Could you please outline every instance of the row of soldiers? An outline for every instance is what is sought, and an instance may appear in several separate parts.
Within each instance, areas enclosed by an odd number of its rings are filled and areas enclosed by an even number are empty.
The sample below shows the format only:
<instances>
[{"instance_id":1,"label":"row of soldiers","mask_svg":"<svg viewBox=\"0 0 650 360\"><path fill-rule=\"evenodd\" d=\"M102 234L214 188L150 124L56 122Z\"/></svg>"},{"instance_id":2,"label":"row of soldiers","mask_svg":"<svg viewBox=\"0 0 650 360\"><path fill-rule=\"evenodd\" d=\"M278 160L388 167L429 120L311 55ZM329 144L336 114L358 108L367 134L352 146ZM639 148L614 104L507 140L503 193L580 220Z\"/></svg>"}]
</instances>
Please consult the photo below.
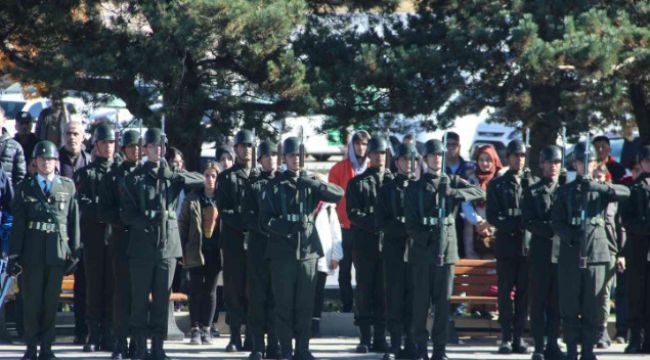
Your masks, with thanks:
<instances>
[{"instance_id":1,"label":"row of soldiers","mask_svg":"<svg viewBox=\"0 0 650 360\"><path fill-rule=\"evenodd\" d=\"M555 145L544 147L540 154L540 178L534 177L526 166L527 146L518 139L507 145L508 171L490 183L486 192L455 175L449 176L442 171L445 145L435 138L425 143L422 155L426 171L416 181L411 163L418 161L415 146L401 144L394 155L395 174L385 169L385 161L388 145L385 139L373 136L368 143L369 169L351 179L346 190L346 209L352 225L353 259L357 273L356 306L356 322L360 330L360 342L356 352L384 352L383 360L399 358L428 359L426 320L431 306L433 318L431 333L434 360L445 360L450 300L453 288L454 265L458 259L455 219L461 202L486 199L487 221L496 228L494 251L497 263L499 319L502 331L499 354L529 353L523 334L530 307L531 330L534 341L533 360L578 359L578 345L581 345L581 360L595 360L594 347L606 317L605 305L608 301L608 287L616 271L626 266L616 259L624 254L611 230L621 222L626 227L629 237L625 252L630 280L629 292L631 332L627 353L650 352L649 280L650 272L647 223L650 164L650 146L642 147L638 154L641 175L628 187L592 178L597 165L595 147L583 141L575 146L572 166L577 170L576 179L566 184L566 170L562 169L563 151ZM561 324L567 349L565 355L558 345ZM390 334L390 346L386 342L386 325ZM617 203L621 203L621 212L616 211Z\"/></svg>"}]
</instances>

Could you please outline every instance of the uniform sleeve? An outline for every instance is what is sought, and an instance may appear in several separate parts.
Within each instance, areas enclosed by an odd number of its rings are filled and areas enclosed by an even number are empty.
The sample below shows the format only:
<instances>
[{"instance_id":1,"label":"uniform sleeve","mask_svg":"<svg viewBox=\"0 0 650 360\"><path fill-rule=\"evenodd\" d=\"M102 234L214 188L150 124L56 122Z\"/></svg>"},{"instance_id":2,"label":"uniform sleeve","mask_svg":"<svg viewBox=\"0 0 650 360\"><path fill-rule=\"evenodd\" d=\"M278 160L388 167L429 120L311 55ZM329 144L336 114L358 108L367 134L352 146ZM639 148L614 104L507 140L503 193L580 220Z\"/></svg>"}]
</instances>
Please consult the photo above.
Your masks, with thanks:
<instances>
[{"instance_id":1,"label":"uniform sleeve","mask_svg":"<svg viewBox=\"0 0 650 360\"><path fill-rule=\"evenodd\" d=\"M422 224L421 213L420 215L416 205L418 202L417 197L420 195L414 186L409 186L406 190L405 209L404 207L405 219L405 224L408 235L416 242L422 239L422 235L432 230L432 226L424 225Z\"/></svg>"},{"instance_id":2,"label":"uniform sleeve","mask_svg":"<svg viewBox=\"0 0 650 360\"><path fill-rule=\"evenodd\" d=\"M80 233L79 214L79 210L77 201L76 196L71 196L70 199L69 209L67 217L67 224L69 246L74 256L80 247ZM74 186L73 187L71 183L72 192L74 194Z\"/></svg>"},{"instance_id":3,"label":"uniform sleeve","mask_svg":"<svg viewBox=\"0 0 650 360\"><path fill-rule=\"evenodd\" d=\"M98 216L100 220L114 226L122 227L123 223L120 218L120 212L119 195L117 189L118 188L117 179L112 173L108 173L102 180L99 185L99 188Z\"/></svg>"},{"instance_id":4,"label":"uniform sleeve","mask_svg":"<svg viewBox=\"0 0 650 360\"><path fill-rule=\"evenodd\" d=\"M376 226L379 230L384 231L394 226L394 216L392 213L390 202L390 192L391 190L389 186L385 185L380 188L378 192L377 201L375 209L375 222Z\"/></svg>"},{"instance_id":5,"label":"uniform sleeve","mask_svg":"<svg viewBox=\"0 0 650 360\"><path fill-rule=\"evenodd\" d=\"M568 223L569 215L568 215L564 200L566 196L566 192L560 189L557 190L556 195L559 201L553 201L552 214L552 227L554 232L559 236L561 241L566 242L570 242L577 234L578 229L574 226Z\"/></svg>"},{"instance_id":6,"label":"uniform sleeve","mask_svg":"<svg viewBox=\"0 0 650 360\"><path fill-rule=\"evenodd\" d=\"M500 214L502 213L498 199L498 190L496 185L497 181L492 181L488 186L487 192L486 213L486 218L489 223L497 228L498 230L510 233L514 231L521 226L521 216L506 216L502 217Z\"/></svg>"},{"instance_id":7,"label":"uniform sleeve","mask_svg":"<svg viewBox=\"0 0 650 360\"><path fill-rule=\"evenodd\" d=\"M120 192L120 202L122 206L120 212L121 220L127 225L136 229L144 230L148 228L150 224L149 220L145 215L138 207L135 196L134 188L134 184L131 177L128 176L125 181Z\"/></svg>"},{"instance_id":8,"label":"uniform sleeve","mask_svg":"<svg viewBox=\"0 0 650 360\"><path fill-rule=\"evenodd\" d=\"M78 205L83 213L86 207L92 206L93 200L88 194L89 191L87 181L87 171L85 167L74 172L73 179L77 189L76 194Z\"/></svg>"},{"instance_id":9,"label":"uniform sleeve","mask_svg":"<svg viewBox=\"0 0 650 360\"><path fill-rule=\"evenodd\" d=\"M195 189L200 188L204 185L204 180L205 180L203 175L196 172L182 171L174 174L172 180L174 182L182 185L183 188L188 192Z\"/></svg>"},{"instance_id":10,"label":"uniform sleeve","mask_svg":"<svg viewBox=\"0 0 650 360\"><path fill-rule=\"evenodd\" d=\"M632 190L631 195L628 199L621 203L620 215L621 215L622 224L626 229L629 232L633 234L644 235L650 235L650 222L646 220L644 212L648 205L643 203L644 197L642 193L643 190L638 187L634 187Z\"/></svg>"},{"instance_id":11,"label":"uniform sleeve","mask_svg":"<svg viewBox=\"0 0 650 360\"><path fill-rule=\"evenodd\" d=\"M26 186L26 183L20 183L17 194L14 198L11 206L13 217L14 215L12 231L10 232L9 249L9 258L15 258L21 256L23 252L24 237L25 237L27 221L27 211L24 197L24 193L21 189Z\"/></svg>"},{"instance_id":12,"label":"uniform sleeve","mask_svg":"<svg viewBox=\"0 0 650 360\"><path fill-rule=\"evenodd\" d=\"M533 234L537 236L550 239L555 235L551 226L551 222L540 218L535 208L535 199L530 188L524 192L521 204L522 218L525 228Z\"/></svg>"},{"instance_id":13,"label":"uniform sleeve","mask_svg":"<svg viewBox=\"0 0 650 360\"><path fill-rule=\"evenodd\" d=\"M336 203L343 197L344 193L343 189L339 185L331 183L322 183L321 181L321 185L315 189L314 193L315 193L318 200L330 203Z\"/></svg>"},{"instance_id":14,"label":"uniform sleeve","mask_svg":"<svg viewBox=\"0 0 650 360\"><path fill-rule=\"evenodd\" d=\"M236 209L236 205L233 197L237 195L231 185L232 185L228 175L231 173L223 173L218 176L217 181L216 201L221 220L227 225L236 229L243 229L242 217Z\"/></svg>"},{"instance_id":15,"label":"uniform sleeve","mask_svg":"<svg viewBox=\"0 0 650 360\"><path fill-rule=\"evenodd\" d=\"M610 186L610 187L613 191L608 194L607 197L609 202L618 201L618 202L623 201L630 197L630 190L627 186L623 185L613 184L608 185Z\"/></svg>"},{"instance_id":16,"label":"uniform sleeve","mask_svg":"<svg viewBox=\"0 0 650 360\"><path fill-rule=\"evenodd\" d=\"M486 194L485 191L478 186L472 185L466 181L457 176L454 176L454 183L453 187L454 191L454 200L461 201L472 201L485 199Z\"/></svg>"},{"instance_id":17,"label":"uniform sleeve","mask_svg":"<svg viewBox=\"0 0 650 360\"><path fill-rule=\"evenodd\" d=\"M273 191L276 186L268 185L263 192L262 199L260 206L260 220L262 228L268 232L281 237L289 238L291 234L291 230L293 224L280 217L280 213L276 209L274 205Z\"/></svg>"},{"instance_id":18,"label":"uniform sleeve","mask_svg":"<svg viewBox=\"0 0 650 360\"><path fill-rule=\"evenodd\" d=\"M366 212L367 206L370 204L364 204L362 200L361 201L362 184L359 178L355 178L348 183L346 194L347 197L346 202L346 212L351 223L357 227L374 234L377 230L375 226L376 224L374 215Z\"/></svg>"}]
</instances>

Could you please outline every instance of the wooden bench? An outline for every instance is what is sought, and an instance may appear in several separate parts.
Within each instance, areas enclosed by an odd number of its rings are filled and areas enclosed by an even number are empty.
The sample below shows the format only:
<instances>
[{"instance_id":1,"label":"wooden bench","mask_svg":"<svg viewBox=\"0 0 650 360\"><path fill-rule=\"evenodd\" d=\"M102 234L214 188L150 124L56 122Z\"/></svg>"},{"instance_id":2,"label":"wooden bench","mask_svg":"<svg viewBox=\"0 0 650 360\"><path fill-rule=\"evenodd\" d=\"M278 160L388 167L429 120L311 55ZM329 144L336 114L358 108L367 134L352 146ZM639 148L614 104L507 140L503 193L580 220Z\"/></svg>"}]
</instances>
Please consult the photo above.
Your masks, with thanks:
<instances>
[{"instance_id":1,"label":"wooden bench","mask_svg":"<svg viewBox=\"0 0 650 360\"><path fill-rule=\"evenodd\" d=\"M497 304L497 299L496 295L493 296L487 295L489 288L497 285L496 260L485 260L463 259L456 264L455 268L454 289L450 301L454 303L483 304Z\"/></svg>"}]
</instances>

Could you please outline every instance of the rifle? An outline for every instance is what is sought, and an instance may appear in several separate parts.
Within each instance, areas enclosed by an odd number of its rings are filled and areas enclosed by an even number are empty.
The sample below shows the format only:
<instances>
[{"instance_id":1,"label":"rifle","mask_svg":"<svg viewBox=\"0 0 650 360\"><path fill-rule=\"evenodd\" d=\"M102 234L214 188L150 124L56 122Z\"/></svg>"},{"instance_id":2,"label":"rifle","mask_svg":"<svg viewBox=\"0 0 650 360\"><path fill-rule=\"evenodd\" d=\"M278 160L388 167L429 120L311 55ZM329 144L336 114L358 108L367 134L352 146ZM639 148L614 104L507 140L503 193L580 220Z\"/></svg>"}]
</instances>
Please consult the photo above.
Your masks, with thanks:
<instances>
[{"instance_id":1,"label":"rifle","mask_svg":"<svg viewBox=\"0 0 650 360\"><path fill-rule=\"evenodd\" d=\"M257 165L257 145L256 132L254 128L252 131L253 140L252 145L252 153L251 166L251 170L252 170L256 169Z\"/></svg>"},{"instance_id":2,"label":"rifle","mask_svg":"<svg viewBox=\"0 0 650 360\"><path fill-rule=\"evenodd\" d=\"M413 181L416 177L416 164L417 156L416 151L417 153L417 146L414 151L411 154L411 161L410 172L411 172L410 176ZM413 140L415 143L415 134L413 134Z\"/></svg>"},{"instance_id":3,"label":"rifle","mask_svg":"<svg viewBox=\"0 0 650 360\"><path fill-rule=\"evenodd\" d=\"M582 188L582 201L580 213L580 223L582 230L582 236L580 240L579 268L584 270L587 266L587 256L586 258L587 248L587 212L589 197L589 192ZM591 140L589 132L587 135L585 142L584 159L584 169L583 178L589 180L589 164Z\"/></svg>"},{"instance_id":4,"label":"rifle","mask_svg":"<svg viewBox=\"0 0 650 360\"><path fill-rule=\"evenodd\" d=\"M564 125L561 129L562 149L561 147L562 155L562 161L560 175L558 181L559 184L562 185L566 184L567 179L566 166L566 147L567 143L566 138L566 128Z\"/></svg>"},{"instance_id":5,"label":"rifle","mask_svg":"<svg viewBox=\"0 0 650 360\"><path fill-rule=\"evenodd\" d=\"M390 129L386 128L385 132L385 136L387 143L387 150L385 160L385 165L384 163L385 170L390 170L391 166L390 166L392 159L392 145L390 139Z\"/></svg>"},{"instance_id":6,"label":"rifle","mask_svg":"<svg viewBox=\"0 0 650 360\"><path fill-rule=\"evenodd\" d=\"M166 121L165 116L163 113L161 120L161 157L165 159L166 151L166 145L167 139L165 130Z\"/></svg>"},{"instance_id":7,"label":"rifle","mask_svg":"<svg viewBox=\"0 0 650 360\"><path fill-rule=\"evenodd\" d=\"M304 167L305 159L304 136L303 126L300 126L299 131L300 144L299 149L299 177L306 176ZM304 188L298 187L299 214L301 221L304 221L305 213L305 199ZM303 235L303 231L301 230L298 235L298 242L296 252L296 256L298 260L300 260L302 239Z\"/></svg>"},{"instance_id":8,"label":"rifle","mask_svg":"<svg viewBox=\"0 0 650 360\"><path fill-rule=\"evenodd\" d=\"M446 239L445 236L445 224L444 222L447 215L446 212L446 194L440 191L440 186L438 186L437 199L438 213L437 220L439 228L439 240L437 243L437 266L441 267L444 266L444 255ZM447 176L445 172L447 165L447 161L446 157L447 153L447 133L443 134L442 157L442 162L440 180L441 182L443 176Z\"/></svg>"}]
</instances>

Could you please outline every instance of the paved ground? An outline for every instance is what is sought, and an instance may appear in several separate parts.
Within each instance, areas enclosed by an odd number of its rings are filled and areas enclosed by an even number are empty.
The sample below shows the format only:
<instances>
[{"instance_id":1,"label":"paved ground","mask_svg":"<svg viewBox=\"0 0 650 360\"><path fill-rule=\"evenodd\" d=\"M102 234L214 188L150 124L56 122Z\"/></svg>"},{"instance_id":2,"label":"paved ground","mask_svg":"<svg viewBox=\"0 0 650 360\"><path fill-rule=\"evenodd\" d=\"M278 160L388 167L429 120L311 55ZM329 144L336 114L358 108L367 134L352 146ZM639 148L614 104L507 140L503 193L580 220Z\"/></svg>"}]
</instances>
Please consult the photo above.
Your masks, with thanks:
<instances>
[{"instance_id":1,"label":"paved ground","mask_svg":"<svg viewBox=\"0 0 650 360\"><path fill-rule=\"evenodd\" d=\"M227 338L221 336L214 346L189 346L188 341L168 343L168 355L177 360L202 359L246 359L248 355L243 353L233 354L226 354L223 349L227 343ZM506 356L495 354L496 338L481 338L479 339L464 339L465 344L456 346L450 346L449 355L451 359L505 359L509 360L530 359L530 356L518 355ZM312 349L315 355L320 359L380 359L380 355L376 354L357 355L352 352L357 342L355 338L325 338L312 340ZM90 356L81 352L79 347L70 345L70 338L63 338L64 343L55 347L55 352L60 360L89 358L96 359L110 359L109 354L101 353ZM599 359L618 360L649 358L640 355L632 356L622 354L624 345L615 345L610 350L598 352ZM20 359L24 348L18 345L0 345L0 359Z\"/></svg>"}]
</instances>

